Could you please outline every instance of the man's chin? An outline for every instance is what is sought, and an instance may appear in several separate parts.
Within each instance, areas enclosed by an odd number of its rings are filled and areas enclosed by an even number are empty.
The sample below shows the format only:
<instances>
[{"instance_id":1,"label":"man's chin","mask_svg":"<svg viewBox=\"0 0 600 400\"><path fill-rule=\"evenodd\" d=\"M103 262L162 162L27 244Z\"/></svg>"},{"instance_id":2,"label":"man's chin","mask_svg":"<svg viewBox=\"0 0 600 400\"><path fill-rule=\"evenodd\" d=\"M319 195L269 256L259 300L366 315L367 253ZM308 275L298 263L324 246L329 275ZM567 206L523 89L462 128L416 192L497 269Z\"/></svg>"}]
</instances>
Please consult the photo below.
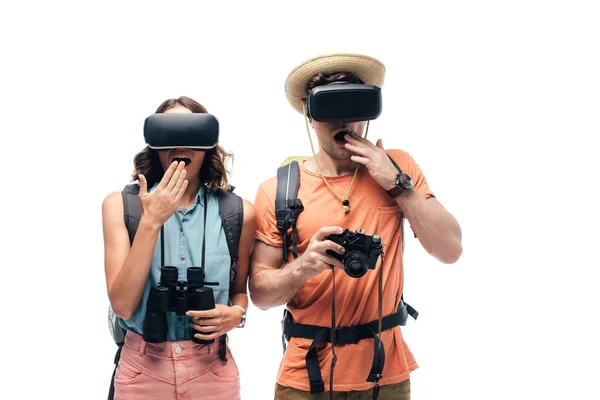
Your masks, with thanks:
<instances>
[{"instance_id":1,"label":"man's chin","mask_svg":"<svg viewBox=\"0 0 600 400\"><path fill-rule=\"evenodd\" d=\"M334 152L334 156L333 158L339 161L347 161L351 160L351 156L354 155L349 151L344 149L339 151Z\"/></svg>"}]
</instances>

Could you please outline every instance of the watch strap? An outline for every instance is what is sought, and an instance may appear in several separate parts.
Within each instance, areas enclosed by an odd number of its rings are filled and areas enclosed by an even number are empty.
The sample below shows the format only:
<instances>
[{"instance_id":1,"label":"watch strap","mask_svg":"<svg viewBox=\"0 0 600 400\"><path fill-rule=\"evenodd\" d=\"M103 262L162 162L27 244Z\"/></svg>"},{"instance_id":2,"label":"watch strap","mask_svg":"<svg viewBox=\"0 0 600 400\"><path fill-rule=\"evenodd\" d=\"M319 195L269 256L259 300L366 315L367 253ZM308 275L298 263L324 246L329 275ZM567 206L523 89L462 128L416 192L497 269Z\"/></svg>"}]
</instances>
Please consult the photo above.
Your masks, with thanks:
<instances>
[{"instance_id":1,"label":"watch strap","mask_svg":"<svg viewBox=\"0 0 600 400\"><path fill-rule=\"evenodd\" d=\"M394 161L392 157L388 155L387 153L388 157L394 166L397 170L399 174L403 173L403 172L396 162Z\"/></svg>"},{"instance_id":2,"label":"watch strap","mask_svg":"<svg viewBox=\"0 0 600 400\"><path fill-rule=\"evenodd\" d=\"M391 189L385 191L393 198L395 198L404 193L404 192L403 188L398 185L396 185Z\"/></svg>"},{"instance_id":3,"label":"watch strap","mask_svg":"<svg viewBox=\"0 0 600 400\"><path fill-rule=\"evenodd\" d=\"M393 198L395 198L399 196L404 192L403 188L398 185L396 185L391 189L385 191ZM398 176L403 173L403 172L396 162L392 158L388 153L388 157L398 172Z\"/></svg>"}]
</instances>

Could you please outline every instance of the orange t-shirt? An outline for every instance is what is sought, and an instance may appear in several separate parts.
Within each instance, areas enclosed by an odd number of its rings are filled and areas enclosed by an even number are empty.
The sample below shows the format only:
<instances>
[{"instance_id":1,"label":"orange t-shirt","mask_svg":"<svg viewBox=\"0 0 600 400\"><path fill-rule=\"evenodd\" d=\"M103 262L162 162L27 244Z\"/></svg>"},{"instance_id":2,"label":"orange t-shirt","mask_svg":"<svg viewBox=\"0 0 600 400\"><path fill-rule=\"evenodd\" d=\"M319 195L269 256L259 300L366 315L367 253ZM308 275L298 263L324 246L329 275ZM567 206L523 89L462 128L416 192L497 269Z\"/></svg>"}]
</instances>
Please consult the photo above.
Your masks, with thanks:
<instances>
[{"instance_id":1,"label":"orange t-shirt","mask_svg":"<svg viewBox=\"0 0 600 400\"><path fill-rule=\"evenodd\" d=\"M404 217L398 204L372 179L364 166L360 167L349 197L351 210L348 214L343 211L341 202L325 184L320 176L307 170L302 161L300 184L298 194L305 208L297 218L298 240L298 257L305 251L312 236L323 226L338 226L354 231L362 228L367 235L378 234L382 239L384 248L382 316L396 313L403 289L402 234ZM352 278L339 268L335 270L336 326L347 326L367 323L378 318L378 275L381 264L379 259L375 270L370 270L361 278ZM332 272L328 270L308 280L286 306L297 323L331 327ZM373 339L362 339L357 344L337 345L335 349L338 359L334 372L334 391L367 390L374 384L366 381L372 365L373 355ZM410 372L417 368L417 364L405 343L399 327L382 332L380 337L385 347L385 364L380 385L393 384L407 379ZM281 247L283 242L276 225L275 202L277 179L273 177L259 186L255 202L257 217L257 239L271 246ZM312 340L292 337L279 367L277 382L282 385L305 391L310 390L305 358ZM404 172L412 178L415 189L426 198L433 196L421 170L409 154L399 150L387 150L389 154ZM325 390L329 390L329 375L332 355L330 343L318 349L318 357ZM325 178L337 193L343 196L352 179L353 173L341 176ZM290 253L289 262L294 258Z\"/></svg>"}]
</instances>

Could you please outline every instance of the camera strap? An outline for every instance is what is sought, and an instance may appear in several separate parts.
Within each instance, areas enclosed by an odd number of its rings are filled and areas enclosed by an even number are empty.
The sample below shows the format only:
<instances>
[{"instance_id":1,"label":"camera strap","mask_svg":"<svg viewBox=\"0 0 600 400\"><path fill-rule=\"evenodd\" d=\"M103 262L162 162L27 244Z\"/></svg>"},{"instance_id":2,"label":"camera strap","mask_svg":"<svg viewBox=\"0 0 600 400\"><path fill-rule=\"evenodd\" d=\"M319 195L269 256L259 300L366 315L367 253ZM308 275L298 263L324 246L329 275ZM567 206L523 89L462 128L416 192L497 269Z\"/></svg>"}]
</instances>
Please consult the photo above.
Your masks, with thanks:
<instances>
[{"instance_id":1,"label":"camera strap","mask_svg":"<svg viewBox=\"0 0 600 400\"><path fill-rule=\"evenodd\" d=\"M331 344L332 360L330 370L330 400L333 400L333 387L334 369L337 362L337 356L335 352L336 337L335 333L336 329L336 317L335 294L336 289L335 282L335 271L333 266L331 266L332 278L332 311L331 315L332 319L330 336Z\"/></svg>"},{"instance_id":2,"label":"camera strap","mask_svg":"<svg viewBox=\"0 0 600 400\"><path fill-rule=\"evenodd\" d=\"M381 254L381 262L379 270L378 289L378 330L377 337L379 341L379 346L378 346L374 355L375 361L374 360L374 366L376 362L379 366L379 361L381 358L381 368L375 377L375 384L373 390L373 399L377 400L379 391L379 382L381 375L383 371L384 357L385 355L382 342L380 340L382 328L382 273L384 262L384 251Z\"/></svg>"},{"instance_id":3,"label":"camera strap","mask_svg":"<svg viewBox=\"0 0 600 400\"><path fill-rule=\"evenodd\" d=\"M374 380L375 385L373 389L373 400L377 400L379 391L379 382L383 370L384 360L384 352L382 343L380 339L382 328L382 273L384 261L383 251L381 257L381 262L378 274L378 306L377 335L374 339L375 345L373 362L371 371L367 381ZM331 268L332 274L332 324L330 336L332 356L332 360L330 370L330 400L333 400L333 395L334 369L337 362L337 356L335 352L336 336L336 318L335 295L335 273L333 265ZM379 361L381 358L381 364Z\"/></svg>"}]
</instances>

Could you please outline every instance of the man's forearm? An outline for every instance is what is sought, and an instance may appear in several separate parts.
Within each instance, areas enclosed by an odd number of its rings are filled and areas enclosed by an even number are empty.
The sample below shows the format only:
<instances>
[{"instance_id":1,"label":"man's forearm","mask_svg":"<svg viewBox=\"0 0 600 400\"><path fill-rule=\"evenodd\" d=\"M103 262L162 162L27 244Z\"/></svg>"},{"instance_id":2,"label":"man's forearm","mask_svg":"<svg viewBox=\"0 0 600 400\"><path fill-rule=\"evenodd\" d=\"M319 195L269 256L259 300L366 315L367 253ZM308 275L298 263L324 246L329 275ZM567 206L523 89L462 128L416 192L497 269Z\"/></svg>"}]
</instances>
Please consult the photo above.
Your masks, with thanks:
<instances>
[{"instance_id":1,"label":"man's forearm","mask_svg":"<svg viewBox=\"0 0 600 400\"><path fill-rule=\"evenodd\" d=\"M300 267L301 257L277 269L267 269L258 272L251 277L249 284L250 295L253 303L261 309L265 310L285 304L292 299L307 280Z\"/></svg>"},{"instance_id":2,"label":"man's forearm","mask_svg":"<svg viewBox=\"0 0 600 400\"><path fill-rule=\"evenodd\" d=\"M397 197L396 199L423 247L433 256L444 263L453 263L457 261L462 253L462 235L460 227L455 219L435 198L427 199L417 192L413 190Z\"/></svg>"}]
</instances>

